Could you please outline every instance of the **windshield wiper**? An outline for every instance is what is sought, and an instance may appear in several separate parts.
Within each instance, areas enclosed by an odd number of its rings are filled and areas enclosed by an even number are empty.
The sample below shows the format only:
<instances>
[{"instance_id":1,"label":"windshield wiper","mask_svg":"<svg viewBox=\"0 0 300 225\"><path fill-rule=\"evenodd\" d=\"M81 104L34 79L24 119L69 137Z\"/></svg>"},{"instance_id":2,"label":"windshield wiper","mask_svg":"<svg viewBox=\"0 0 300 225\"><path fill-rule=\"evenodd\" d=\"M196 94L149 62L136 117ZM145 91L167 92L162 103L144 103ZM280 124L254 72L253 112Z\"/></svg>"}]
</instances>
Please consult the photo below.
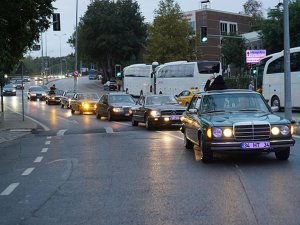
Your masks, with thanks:
<instances>
[{"instance_id":1,"label":"windshield wiper","mask_svg":"<svg viewBox=\"0 0 300 225\"><path fill-rule=\"evenodd\" d=\"M211 110L213 111L208 111L205 113L212 113L223 112L227 112L224 110Z\"/></svg>"},{"instance_id":2,"label":"windshield wiper","mask_svg":"<svg viewBox=\"0 0 300 225\"><path fill-rule=\"evenodd\" d=\"M262 110L254 109L241 109L238 111L260 111Z\"/></svg>"}]
</instances>

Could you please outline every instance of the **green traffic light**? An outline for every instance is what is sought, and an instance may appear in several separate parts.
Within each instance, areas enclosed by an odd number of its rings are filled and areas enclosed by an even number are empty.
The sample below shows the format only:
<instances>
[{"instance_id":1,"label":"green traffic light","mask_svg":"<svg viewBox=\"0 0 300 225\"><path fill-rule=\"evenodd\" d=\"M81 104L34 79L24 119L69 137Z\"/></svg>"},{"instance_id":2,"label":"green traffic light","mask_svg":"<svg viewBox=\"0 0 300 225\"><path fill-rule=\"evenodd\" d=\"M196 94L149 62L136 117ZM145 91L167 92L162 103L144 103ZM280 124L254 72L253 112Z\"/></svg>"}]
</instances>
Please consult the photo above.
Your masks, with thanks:
<instances>
[{"instance_id":1,"label":"green traffic light","mask_svg":"<svg viewBox=\"0 0 300 225\"><path fill-rule=\"evenodd\" d=\"M208 38L207 37L203 37L201 41L203 42L207 42Z\"/></svg>"}]
</instances>

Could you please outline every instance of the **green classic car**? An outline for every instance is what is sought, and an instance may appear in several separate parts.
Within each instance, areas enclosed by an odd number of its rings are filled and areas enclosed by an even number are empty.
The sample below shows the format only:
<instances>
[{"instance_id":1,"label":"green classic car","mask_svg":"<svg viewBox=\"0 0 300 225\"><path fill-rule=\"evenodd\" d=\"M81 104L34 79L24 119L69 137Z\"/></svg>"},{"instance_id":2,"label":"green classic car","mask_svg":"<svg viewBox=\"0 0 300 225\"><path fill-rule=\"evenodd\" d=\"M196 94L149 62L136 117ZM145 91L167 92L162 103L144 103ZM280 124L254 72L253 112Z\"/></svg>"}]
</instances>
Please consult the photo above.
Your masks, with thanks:
<instances>
[{"instance_id":1,"label":"green classic car","mask_svg":"<svg viewBox=\"0 0 300 225\"><path fill-rule=\"evenodd\" d=\"M210 91L195 95L192 99L187 109L183 114L181 131L184 133L184 144L187 149L192 149L196 144L200 147L202 162L208 163L213 161L213 152L275 152L275 155L278 160L288 160L290 153L290 147L294 145L295 141L292 137L294 130L293 123L287 119L273 114L272 110L276 112L276 107L271 109L261 94L253 91L243 90L221 90L219 91Z\"/></svg>"}]
</instances>

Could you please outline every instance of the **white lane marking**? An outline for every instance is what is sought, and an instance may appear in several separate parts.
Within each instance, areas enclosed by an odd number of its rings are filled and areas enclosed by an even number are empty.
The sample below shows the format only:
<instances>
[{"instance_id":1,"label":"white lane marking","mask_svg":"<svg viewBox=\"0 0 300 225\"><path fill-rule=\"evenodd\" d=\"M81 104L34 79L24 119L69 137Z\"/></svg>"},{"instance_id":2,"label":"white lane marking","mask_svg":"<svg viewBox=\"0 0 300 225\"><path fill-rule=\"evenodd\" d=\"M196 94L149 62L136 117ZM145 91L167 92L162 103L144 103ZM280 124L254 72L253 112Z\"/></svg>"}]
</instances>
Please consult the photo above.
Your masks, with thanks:
<instances>
[{"instance_id":1,"label":"white lane marking","mask_svg":"<svg viewBox=\"0 0 300 225\"><path fill-rule=\"evenodd\" d=\"M114 123L121 124L122 125L131 126L131 124L122 122L115 122L114 120Z\"/></svg>"},{"instance_id":2,"label":"white lane marking","mask_svg":"<svg viewBox=\"0 0 300 225\"><path fill-rule=\"evenodd\" d=\"M64 134L67 130L65 129L63 130L59 130L56 135L57 136L63 136Z\"/></svg>"},{"instance_id":3,"label":"white lane marking","mask_svg":"<svg viewBox=\"0 0 300 225\"><path fill-rule=\"evenodd\" d=\"M53 137L49 136L48 135L47 139L51 139Z\"/></svg>"},{"instance_id":4,"label":"white lane marking","mask_svg":"<svg viewBox=\"0 0 300 225\"><path fill-rule=\"evenodd\" d=\"M48 150L48 148L43 148L41 152L44 153L46 153Z\"/></svg>"},{"instance_id":5,"label":"white lane marking","mask_svg":"<svg viewBox=\"0 0 300 225\"><path fill-rule=\"evenodd\" d=\"M42 158L44 157L41 156L37 157L34 161L34 163L38 163L42 161L44 159Z\"/></svg>"},{"instance_id":6,"label":"white lane marking","mask_svg":"<svg viewBox=\"0 0 300 225\"><path fill-rule=\"evenodd\" d=\"M52 141L47 141L46 140L45 145L49 145L51 142Z\"/></svg>"},{"instance_id":7,"label":"white lane marking","mask_svg":"<svg viewBox=\"0 0 300 225\"><path fill-rule=\"evenodd\" d=\"M22 176L26 176L31 174L31 172L36 168L29 168L25 170L22 174Z\"/></svg>"},{"instance_id":8,"label":"white lane marking","mask_svg":"<svg viewBox=\"0 0 300 225\"><path fill-rule=\"evenodd\" d=\"M10 195L16 188L20 183L14 183L10 184L3 192L2 191L0 195L3 196Z\"/></svg>"},{"instance_id":9,"label":"white lane marking","mask_svg":"<svg viewBox=\"0 0 300 225\"><path fill-rule=\"evenodd\" d=\"M106 133L114 133L113 129L110 127L104 127L106 131Z\"/></svg>"},{"instance_id":10,"label":"white lane marking","mask_svg":"<svg viewBox=\"0 0 300 225\"><path fill-rule=\"evenodd\" d=\"M45 125L42 123L38 121L33 118L30 117L26 115L23 116L31 120L41 126L45 131L49 131L51 129L49 128ZM14 111L11 107L7 106L5 107L7 108L11 111L16 113L20 115L22 115L24 114Z\"/></svg>"},{"instance_id":11,"label":"white lane marking","mask_svg":"<svg viewBox=\"0 0 300 225\"><path fill-rule=\"evenodd\" d=\"M12 129L9 131L14 132L29 132L32 130L30 129Z\"/></svg>"},{"instance_id":12,"label":"white lane marking","mask_svg":"<svg viewBox=\"0 0 300 225\"><path fill-rule=\"evenodd\" d=\"M174 135L161 131L155 131L161 133L162 133L166 135L171 136L178 139L183 140L185 140L181 137L177 137L179 136Z\"/></svg>"}]
</instances>

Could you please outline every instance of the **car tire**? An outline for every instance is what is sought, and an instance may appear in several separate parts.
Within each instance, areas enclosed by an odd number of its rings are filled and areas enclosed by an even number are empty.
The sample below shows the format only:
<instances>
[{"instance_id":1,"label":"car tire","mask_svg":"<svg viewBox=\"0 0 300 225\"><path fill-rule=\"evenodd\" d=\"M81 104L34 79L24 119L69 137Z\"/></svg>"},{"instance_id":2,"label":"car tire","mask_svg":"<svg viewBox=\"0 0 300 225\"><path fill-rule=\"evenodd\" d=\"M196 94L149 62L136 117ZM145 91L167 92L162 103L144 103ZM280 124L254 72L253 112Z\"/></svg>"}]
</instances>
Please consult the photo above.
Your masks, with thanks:
<instances>
[{"instance_id":1,"label":"car tire","mask_svg":"<svg viewBox=\"0 0 300 225\"><path fill-rule=\"evenodd\" d=\"M194 143L193 143L187 138L185 132L184 135L184 145L186 149L193 149L194 145Z\"/></svg>"},{"instance_id":2,"label":"car tire","mask_svg":"<svg viewBox=\"0 0 300 225\"><path fill-rule=\"evenodd\" d=\"M135 121L133 117L133 115L131 119L132 125L133 126L138 126L138 121Z\"/></svg>"},{"instance_id":3,"label":"car tire","mask_svg":"<svg viewBox=\"0 0 300 225\"><path fill-rule=\"evenodd\" d=\"M149 116L146 116L145 123L147 129L149 130L153 130L154 128L154 127L151 121L149 121Z\"/></svg>"},{"instance_id":4,"label":"car tire","mask_svg":"<svg viewBox=\"0 0 300 225\"><path fill-rule=\"evenodd\" d=\"M72 107L71 109L71 113L74 114L75 112L75 111Z\"/></svg>"},{"instance_id":5,"label":"car tire","mask_svg":"<svg viewBox=\"0 0 300 225\"><path fill-rule=\"evenodd\" d=\"M113 121L113 116L111 114L110 109L108 112L108 117L107 115L108 121Z\"/></svg>"},{"instance_id":6,"label":"car tire","mask_svg":"<svg viewBox=\"0 0 300 225\"><path fill-rule=\"evenodd\" d=\"M64 104L61 104L61 108L64 108Z\"/></svg>"},{"instance_id":7,"label":"car tire","mask_svg":"<svg viewBox=\"0 0 300 225\"><path fill-rule=\"evenodd\" d=\"M276 159L279 160L288 160L288 159L290 155L290 147L288 147L280 151L276 152L275 153Z\"/></svg>"},{"instance_id":8,"label":"car tire","mask_svg":"<svg viewBox=\"0 0 300 225\"><path fill-rule=\"evenodd\" d=\"M199 145L200 147L201 155L201 159L203 163L212 163L213 161L213 153L210 148L207 148L204 143L204 138L202 134L201 136Z\"/></svg>"},{"instance_id":9,"label":"car tire","mask_svg":"<svg viewBox=\"0 0 300 225\"><path fill-rule=\"evenodd\" d=\"M101 121L101 116L97 110L95 114L96 115L96 119L100 119Z\"/></svg>"}]
</instances>

